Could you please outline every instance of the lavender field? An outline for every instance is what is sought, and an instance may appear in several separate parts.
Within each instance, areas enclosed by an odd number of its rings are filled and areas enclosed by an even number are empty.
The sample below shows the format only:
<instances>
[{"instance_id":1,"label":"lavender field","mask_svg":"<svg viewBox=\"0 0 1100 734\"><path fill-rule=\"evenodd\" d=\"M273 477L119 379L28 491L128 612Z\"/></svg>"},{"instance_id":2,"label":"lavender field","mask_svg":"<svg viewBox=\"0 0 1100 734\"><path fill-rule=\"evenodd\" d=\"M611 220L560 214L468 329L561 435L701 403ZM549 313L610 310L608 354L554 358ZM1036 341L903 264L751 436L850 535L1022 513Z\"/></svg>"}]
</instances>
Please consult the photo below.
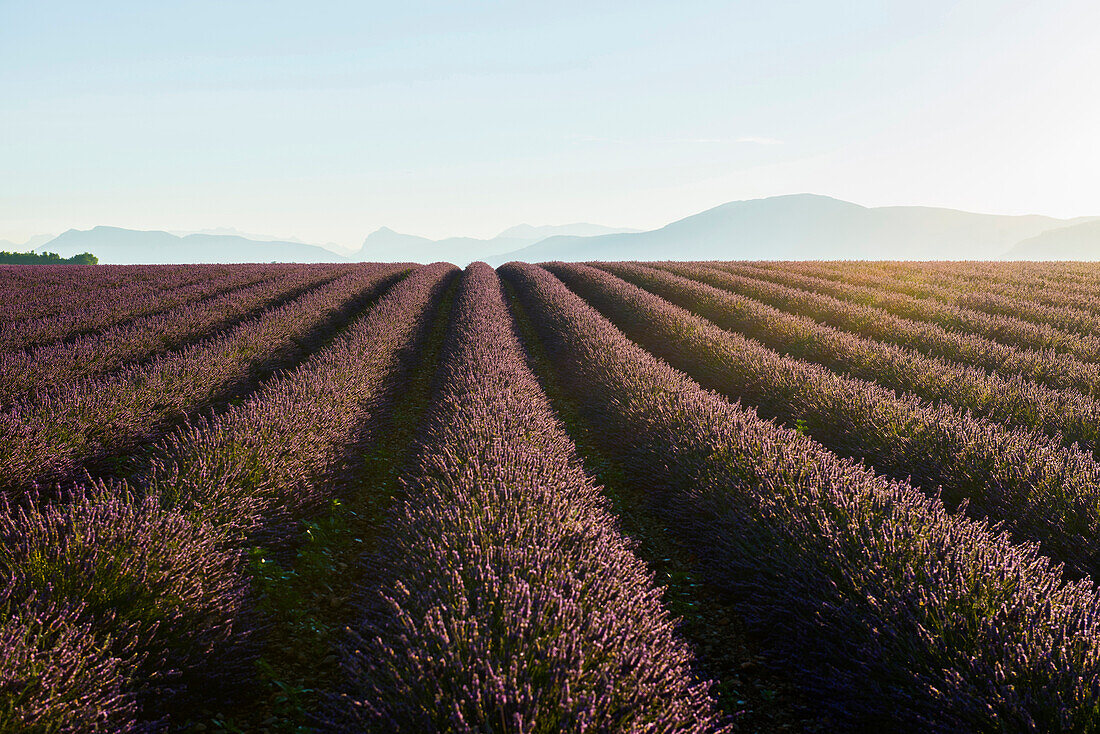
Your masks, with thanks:
<instances>
[{"instance_id":1,"label":"lavender field","mask_svg":"<svg viewBox=\"0 0 1100 734\"><path fill-rule=\"evenodd\" d=\"M0 732L833 732L1100 732L1100 491L1100 266L1087 263L879 262L514 262L500 267L398 264L127 266L0 266Z\"/></svg>"}]
</instances>

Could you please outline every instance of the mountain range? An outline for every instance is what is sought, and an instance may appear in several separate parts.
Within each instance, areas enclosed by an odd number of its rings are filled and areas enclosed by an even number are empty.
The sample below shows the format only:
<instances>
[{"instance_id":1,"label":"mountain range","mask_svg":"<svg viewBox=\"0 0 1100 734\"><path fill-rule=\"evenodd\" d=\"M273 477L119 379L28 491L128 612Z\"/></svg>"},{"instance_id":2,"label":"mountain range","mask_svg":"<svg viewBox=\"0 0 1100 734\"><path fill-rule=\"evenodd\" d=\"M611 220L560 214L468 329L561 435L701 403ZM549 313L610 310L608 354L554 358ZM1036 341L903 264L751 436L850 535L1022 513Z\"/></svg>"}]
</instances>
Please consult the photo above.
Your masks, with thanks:
<instances>
[{"instance_id":1,"label":"mountain range","mask_svg":"<svg viewBox=\"0 0 1100 734\"><path fill-rule=\"evenodd\" d=\"M1100 260L1100 216L1063 219L1034 215L1016 216L981 214L943 208L910 206L868 207L816 194L799 194L730 202L646 232L587 224L536 227L519 224L490 239L455 237L437 240L400 233L384 227L370 234L357 251L334 252L335 245L323 247L292 240L259 240L260 236L223 229L188 234L100 227L89 230L70 230L35 249L67 256L92 251L104 263L280 262L334 262L361 261L426 262L445 260L461 265L480 259L495 265L512 260L535 262L554 260L780 260L815 259L920 260L1061 259Z\"/></svg>"},{"instance_id":2,"label":"mountain range","mask_svg":"<svg viewBox=\"0 0 1100 734\"><path fill-rule=\"evenodd\" d=\"M1005 256L1022 241L1088 220L1064 220L1034 215L1022 216L988 215L934 207L867 207L820 195L802 194L730 202L651 231L591 237L551 237L500 258L488 258L494 264L512 259L534 262L553 260L765 260L839 259L900 260L989 260ZM1100 259L1100 238L1093 240L1091 259ZM1032 255L1041 256L1041 249L1031 249Z\"/></svg>"},{"instance_id":3,"label":"mountain range","mask_svg":"<svg viewBox=\"0 0 1100 734\"><path fill-rule=\"evenodd\" d=\"M159 264L192 263L278 262L343 262L347 259L322 247L293 242L277 241L259 242L237 235L188 234L182 237L162 231L145 231L99 226L89 230L69 230L36 249L39 252L55 252L64 258L83 252L95 253L101 264Z\"/></svg>"},{"instance_id":4,"label":"mountain range","mask_svg":"<svg viewBox=\"0 0 1100 734\"><path fill-rule=\"evenodd\" d=\"M1093 220L1069 226L1046 231L1036 236L1019 242L1005 254L1004 259L1015 260L1100 260L1100 220Z\"/></svg>"},{"instance_id":5,"label":"mountain range","mask_svg":"<svg viewBox=\"0 0 1100 734\"><path fill-rule=\"evenodd\" d=\"M21 243L17 243L10 240L0 239L0 251L11 252L30 252L35 250L42 245L52 240L55 236L51 234L41 234L33 236Z\"/></svg>"},{"instance_id":6,"label":"mountain range","mask_svg":"<svg viewBox=\"0 0 1100 734\"><path fill-rule=\"evenodd\" d=\"M584 223L566 225L534 227L529 225L519 225L506 230L495 237L487 240L463 237L458 237L436 240L398 233L385 227L374 232L366 238L361 249L348 257L362 261L399 262L403 261L428 262L443 260L463 265L476 260L483 260L518 251L551 237L575 237L583 239L591 237L633 233L638 230L619 229Z\"/></svg>"}]
</instances>

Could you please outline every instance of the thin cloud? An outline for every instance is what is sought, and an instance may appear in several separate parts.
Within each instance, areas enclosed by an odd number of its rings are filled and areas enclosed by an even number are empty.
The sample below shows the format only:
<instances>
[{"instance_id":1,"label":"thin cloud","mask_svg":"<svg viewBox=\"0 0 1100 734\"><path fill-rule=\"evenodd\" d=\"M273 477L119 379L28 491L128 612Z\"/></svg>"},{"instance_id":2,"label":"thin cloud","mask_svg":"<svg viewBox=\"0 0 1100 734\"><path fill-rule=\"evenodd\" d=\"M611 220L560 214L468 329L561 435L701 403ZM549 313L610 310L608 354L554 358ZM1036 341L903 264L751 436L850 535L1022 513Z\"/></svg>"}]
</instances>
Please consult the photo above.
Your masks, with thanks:
<instances>
[{"instance_id":1,"label":"thin cloud","mask_svg":"<svg viewBox=\"0 0 1100 734\"><path fill-rule=\"evenodd\" d=\"M598 143L609 143L618 145L637 144L738 144L775 145L782 144L781 140L766 136L746 136L735 138L680 138L637 140L590 135L570 135L567 139L573 142Z\"/></svg>"}]
</instances>

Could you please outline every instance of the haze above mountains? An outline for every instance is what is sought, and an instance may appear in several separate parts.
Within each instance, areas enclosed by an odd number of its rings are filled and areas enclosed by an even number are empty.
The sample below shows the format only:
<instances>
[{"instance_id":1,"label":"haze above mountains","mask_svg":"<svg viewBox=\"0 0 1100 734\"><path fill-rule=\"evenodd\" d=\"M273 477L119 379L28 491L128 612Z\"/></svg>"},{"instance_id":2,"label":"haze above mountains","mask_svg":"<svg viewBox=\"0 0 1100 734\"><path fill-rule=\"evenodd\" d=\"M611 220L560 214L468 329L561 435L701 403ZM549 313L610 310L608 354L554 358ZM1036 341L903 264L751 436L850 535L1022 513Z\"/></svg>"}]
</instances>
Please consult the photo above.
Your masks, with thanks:
<instances>
[{"instance_id":1,"label":"haze above mountains","mask_svg":"<svg viewBox=\"0 0 1100 734\"><path fill-rule=\"evenodd\" d=\"M870 208L820 195L799 194L727 203L648 232L586 224L538 227L518 225L490 239L459 237L436 240L399 233L384 227L370 234L357 251L350 252L332 244L323 247L294 240L272 240L227 229L185 233L129 230L109 227L69 231L34 248L67 257L82 252L93 252L102 263L281 262L331 262L360 261L425 262L444 260L463 265L478 259L495 265L512 260L535 262L554 260L778 260L823 259L914 260L965 259L1064 260L1100 260L1100 216L1060 219L1036 215L1018 216L980 214L942 208L902 206Z\"/></svg>"}]
</instances>

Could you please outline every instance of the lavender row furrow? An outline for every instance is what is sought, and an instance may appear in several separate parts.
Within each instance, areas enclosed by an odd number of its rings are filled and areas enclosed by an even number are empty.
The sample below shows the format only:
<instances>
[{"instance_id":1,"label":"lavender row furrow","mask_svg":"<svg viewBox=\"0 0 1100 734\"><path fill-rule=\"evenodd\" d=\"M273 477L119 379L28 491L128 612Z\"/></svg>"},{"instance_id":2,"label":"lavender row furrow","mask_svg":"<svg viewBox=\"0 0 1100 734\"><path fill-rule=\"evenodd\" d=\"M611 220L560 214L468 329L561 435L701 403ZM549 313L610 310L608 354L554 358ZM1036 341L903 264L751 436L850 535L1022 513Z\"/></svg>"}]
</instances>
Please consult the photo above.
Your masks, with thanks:
<instances>
[{"instance_id":1,"label":"lavender row furrow","mask_svg":"<svg viewBox=\"0 0 1100 734\"><path fill-rule=\"evenodd\" d=\"M327 322L359 307L388 278L408 266L390 265L364 265L328 284L213 337L139 365L127 366L111 374L67 383L54 390L44 389L21 396L0 413L0 492L19 491L34 482L73 472L81 465L115 454L152 437L172 421L183 418L223 398L227 393L246 389L255 375L302 359Z\"/></svg>"},{"instance_id":2,"label":"lavender row furrow","mask_svg":"<svg viewBox=\"0 0 1100 734\"><path fill-rule=\"evenodd\" d=\"M1100 294L1094 290L1087 302L1075 301L1053 304L1039 302L1038 295L1032 287L1004 287L989 283L973 274L963 275L951 270L938 277L932 271L918 282L888 274L876 273L862 267L829 268L835 263L821 263L819 268L805 267L801 264L775 264L774 269L844 284L904 295L918 299L928 299L945 304L1047 326L1063 331L1095 336L1100 333Z\"/></svg>"},{"instance_id":3,"label":"lavender row furrow","mask_svg":"<svg viewBox=\"0 0 1100 734\"><path fill-rule=\"evenodd\" d=\"M760 413L793 426L800 421L804 431L836 453L866 461L882 473L917 484L932 493L941 489L950 508L967 501L969 513L1004 523L1018 539L1041 542L1044 552L1071 566L1076 573L1100 577L1100 465L1089 453L1063 446L1058 439L1023 429L1010 429L943 404L930 405L913 396L893 392L874 383L837 374L820 366L782 356L753 340L726 330L604 271L581 265L554 264L548 267L628 335L705 386L755 407Z\"/></svg>"},{"instance_id":4,"label":"lavender row furrow","mask_svg":"<svg viewBox=\"0 0 1100 734\"><path fill-rule=\"evenodd\" d=\"M326 729L334 731L383 731L518 732L567 731L663 732L720 730L704 685L691 682L688 649L678 640L649 573L617 532L604 500L580 467L573 448L525 361L494 271L482 263L467 269L456 303L454 325L446 340L439 388L417 458L404 476L406 499L388 521L383 549L363 561L379 575L379 588L364 601L366 609L342 655L348 689L332 700Z\"/></svg>"},{"instance_id":5,"label":"lavender row furrow","mask_svg":"<svg viewBox=\"0 0 1100 734\"><path fill-rule=\"evenodd\" d=\"M194 272L181 267L178 272L164 272L161 280L101 290L85 286L73 277L74 283L59 285L55 291L48 291L24 297L32 303L48 302L56 299L67 304L61 311L33 318L0 322L0 350L9 351L32 348L70 339L161 312L186 304L275 277L291 268L266 265L229 270L210 270L200 267Z\"/></svg>"},{"instance_id":6,"label":"lavender row furrow","mask_svg":"<svg viewBox=\"0 0 1100 734\"><path fill-rule=\"evenodd\" d=\"M226 265L166 266L77 265L62 267L43 265L0 265L0 324L46 316L85 307L90 303L100 303L121 293L155 291L177 288L201 281L230 275L235 268Z\"/></svg>"},{"instance_id":7,"label":"lavender row furrow","mask_svg":"<svg viewBox=\"0 0 1100 734\"><path fill-rule=\"evenodd\" d=\"M198 504L206 516L250 543L276 548L287 545L289 524L321 509L349 482L341 473L350 447L363 443L371 414L387 399L403 361L436 301L457 270L451 265L439 263L418 268L399 282L331 344L292 371L266 385L242 405L232 405L214 420L197 419L162 440L150 454L148 467L135 478L176 505Z\"/></svg>"},{"instance_id":8,"label":"lavender row furrow","mask_svg":"<svg viewBox=\"0 0 1100 734\"><path fill-rule=\"evenodd\" d=\"M827 295L783 285L769 280L738 276L711 263L701 263L702 269L692 269L690 277L710 285L756 299L784 311L808 317L833 327L869 338L914 349L933 356L977 366L1007 377L1018 376L1058 389L1069 388L1100 399L1100 365L1083 362L1070 355L1051 352L1020 349L965 332L949 330L932 323L900 317L882 309L846 301ZM682 265L675 263L653 263L657 267L682 275L687 274Z\"/></svg>"},{"instance_id":9,"label":"lavender row furrow","mask_svg":"<svg viewBox=\"0 0 1100 734\"><path fill-rule=\"evenodd\" d=\"M67 731L142 731L175 727L201 707L254 697L255 638L263 633L249 586L244 548L272 529L285 541L293 535L289 522L309 516L340 491L342 460L357 442L373 408L385 393L408 346L454 267L442 264L419 269L400 282L335 341L297 369L271 382L247 401L213 420L199 420L176 431L157 446L146 469L131 485L96 483L53 502L5 505L0 515L0 569L12 580L2 601L19 613L0 625L0 659L13 662L5 672L12 685L0 688L0 730L30 728Z\"/></svg>"},{"instance_id":10,"label":"lavender row furrow","mask_svg":"<svg viewBox=\"0 0 1100 734\"><path fill-rule=\"evenodd\" d=\"M1066 444L1076 443L1096 454L1100 449L1100 402L1073 390L1055 390L1017 376L1005 377L975 367L923 354L915 350L864 338L767 305L759 301L698 282L707 272L702 266L678 265L662 270L635 263L599 263L602 268L728 330L739 332L786 356L818 363L836 372L873 382L895 391L911 393L929 402L945 402L1006 425L1038 429L1052 436L1060 436Z\"/></svg>"},{"instance_id":11,"label":"lavender row furrow","mask_svg":"<svg viewBox=\"0 0 1100 734\"><path fill-rule=\"evenodd\" d=\"M727 590L769 648L772 664L803 681L805 688L859 730L966 731L1085 731L1096 727L1100 694L1100 602L1090 582L1066 583L1048 560L975 522L946 512L939 500L840 459L809 438L757 418L753 412L719 398L642 350L544 270L513 262L500 270L515 286L558 371L596 429L639 485L662 498L670 509L669 526L687 547L696 549L709 582Z\"/></svg>"},{"instance_id":12,"label":"lavender row furrow","mask_svg":"<svg viewBox=\"0 0 1100 734\"><path fill-rule=\"evenodd\" d=\"M877 285L920 298L930 297L938 287L958 292L990 293L1036 304L1100 314L1100 290L1097 283L1076 283L1056 278L1063 273L1062 267L1050 272L1031 270L1014 273L1009 263L997 262L963 263L919 262L915 263L865 262L857 265L839 262L786 262L766 264L771 267L807 275L861 285Z\"/></svg>"},{"instance_id":13,"label":"lavender row furrow","mask_svg":"<svg viewBox=\"0 0 1100 734\"><path fill-rule=\"evenodd\" d=\"M1045 262L863 262L860 267L876 274L887 275L918 284L929 276L947 281L978 279L984 284L1013 289L1045 303L1071 305L1093 303L1100 283L1100 271L1091 263ZM1074 266L1083 266L1083 270L1077 271Z\"/></svg>"},{"instance_id":14,"label":"lavender row furrow","mask_svg":"<svg viewBox=\"0 0 1100 734\"><path fill-rule=\"evenodd\" d=\"M219 329L239 321L260 310L273 307L338 277L336 271L302 266L269 279L156 314L144 317L66 342L46 345L26 351L0 352L0 405L23 392L42 386L55 387L64 382L109 371L129 362L147 358L208 336Z\"/></svg>"},{"instance_id":15,"label":"lavender row furrow","mask_svg":"<svg viewBox=\"0 0 1100 734\"><path fill-rule=\"evenodd\" d=\"M1078 334L1044 325L909 296L855 285L846 285L833 281L737 263L719 263L718 267L731 273L768 280L829 295L843 300L880 308L899 317L932 323L949 330L957 330L1023 349L1049 350L1070 355L1089 363L1100 361L1100 337Z\"/></svg>"}]
</instances>

